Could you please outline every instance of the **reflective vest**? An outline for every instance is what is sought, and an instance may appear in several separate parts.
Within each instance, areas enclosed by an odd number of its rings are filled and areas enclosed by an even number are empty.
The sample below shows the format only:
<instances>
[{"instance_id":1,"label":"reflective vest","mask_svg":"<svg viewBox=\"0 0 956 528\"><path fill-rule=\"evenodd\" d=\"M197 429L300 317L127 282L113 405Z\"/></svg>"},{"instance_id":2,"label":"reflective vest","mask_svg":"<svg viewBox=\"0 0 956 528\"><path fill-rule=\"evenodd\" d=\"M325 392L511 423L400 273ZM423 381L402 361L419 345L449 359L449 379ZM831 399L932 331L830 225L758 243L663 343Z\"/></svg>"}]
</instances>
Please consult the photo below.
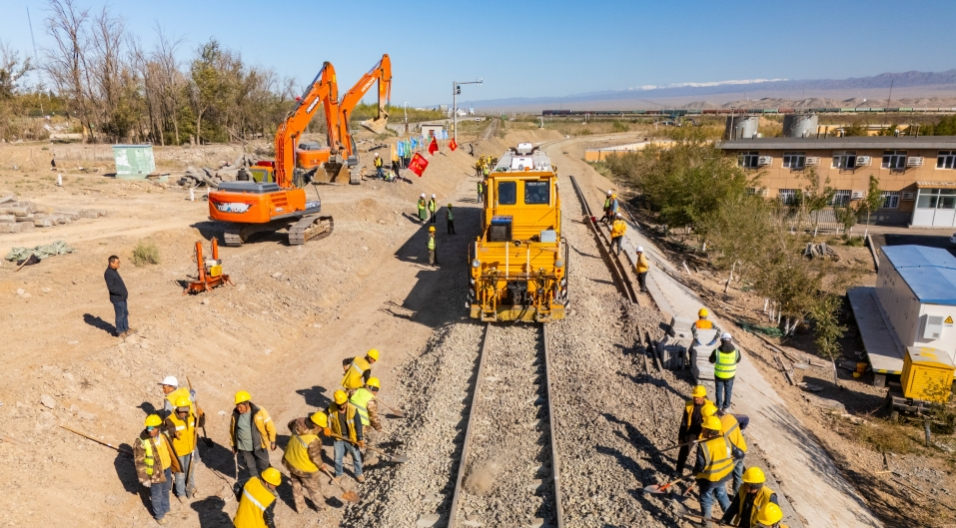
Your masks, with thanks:
<instances>
[{"instance_id":1,"label":"reflective vest","mask_svg":"<svg viewBox=\"0 0 956 528\"><path fill-rule=\"evenodd\" d=\"M381 168L383 165L383 159L380 157L376 157L374 161L374 166L378 168Z\"/></svg>"},{"instance_id":2,"label":"reflective vest","mask_svg":"<svg viewBox=\"0 0 956 528\"><path fill-rule=\"evenodd\" d=\"M319 436L315 434L309 434L301 435L293 433L289 439L283 459L296 469L303 472L312 473L317 472L319 469L309 456L308 448Z\"/></svg>"},{"instance_id":3,"label":"reflective vest","mask_svg":"<svg viewBox=\"0 0 956 528\"><path fill-rule=\"evenodd\" d=\"M484 169L483 167L483 172L484 176L488 176L490 171L489 170L486 166Z\"/></svg>"},{"instance_id":4,"label":"reflective vest","mask_svg":"<svg viewBox=\"0 0 956 528\"><path fill-rule=\"evenodd\" d=\"M369 426L370 424L367 407L369 402L375 398L375 395L364 387L357 390L350 399L350 403L355 407L360 417L361 421L364 426Z\"/></svg>"},{"instance_id":5,"label":"reflective vest","mask_svg":"<svg viewBox=\"0 0 956 528\"><path fill-rule=\"evenodd\" d=\"M647 258L643 254L639 254L636 260L635 266L637 273L644 273L649 271L649 264Z\"/></svg>"},{"instance_id":6,"label":"reflective vest","mask_svg":"<svg viewBox=\"0 0 956 528\"><path fill-rule=\"evenodd\" d=\"M190 409L192 414L197 414L195 404L188 388L184 387L180 387L166 395L166 400L169 401L174 413L176 408L176 401L181 397L186 396L190 401Z\"/></svg>"},{"instance_id":7,"label":"reflective vest","mask_svg":"<svg viewBox=\"0 0 956 528\"><path fill-rule=\"evenodd\" d=\"M418 202L417 207L420 212L425 210L426 206L426 203L424 199L420 199Z\"/></svg>"},{"instance_id":8,"label":"reflective vest","mask_svg":"<svg viewBox=\"0 0 956 528\"><path fill-rule=\"evenodd\" d=\"M719 482L732 473L735 464L732 456L730 443L723 436L718 436L699 443L698 448L702 450L704 455L705 463L703 470L695 478L707 480L713 482Z\"/></svg>"},{"instance_id":9,"label":"reflective vest","mask_svg":"<svg viewBox=\"0 0 956 528\"><path fill-rule=\"evenodd\" d=\"M626 223L622 220L615 220L612 225L611 234L612 238L620 237L624 235L626 231L627 227Z\"/></svg>"},{"instance_id":10,"label":"reflective vest","mask_svg":"<svg viewBox=\"0 0 956 528\"><path fill-rule=\"evenodd\" d=\"M354 405L346 403L346 412L348 435L343 434L338 414L339 404L332 403L328 410L328 419L330 428L333 434L339 436L348 438L354 442L357 442L357 434L354 423L354 417L357 411Z\"/></svg>"},{"instance_id":11,"label":"reflective vest","mask_svg":"<svg viewBox=\"0 0 956 528\"><path fill-rule=\"evenodd\" d=\"M347 389L357 389L364 386L364 381L363 376L365 372L371 368L370 364L362 357L356 356L350 366L342 380L341 385Z\"/></svg>"},{"instance_id":12,"label":"reflective vest","mask_svg":"<svg viewBox=\"0 0 956 528\"><path fill-rule=\"evenodd\" d=\"M150 476L153 474L153 469L155 460L152 447L153 445L151 439L141 439L142 445L145 451L144 462L146 470L146 474Z\"/></svg>"},{"instance_id":13,"label":"reflective vest","mask_svg":"<svg viewBox=\"0 0 956 528\"><path fill-rule=\"evenodd\" d=\"M721 434L734 446L746 453L748 448L746 441L740 429L740 425L735 416L729 413L727 413L720 417L722 426L721 429Z\"/></svg>"},{"instance_id":14,"label":"reflective vest","mask_svg":"<svg viewBox=\"0 0 956 528\"><path fill-rule=\"evenodd\" d=\"M714 324L710 321L706 319L698 319L695 324L696 329L712 329Z\"/></svg>"},{"instance_id":15,"label":"reflective vest","mask_svg":"<svg viewBox=\"0 0 956 528\"><path fill-rule=\"evenodd\" d=\"M771 497L775 493L768 486L764 485L756 494L751 511L751 519L745 520L740 518L743 512L744 506L744 499L750 491L750 484L744 483L740 488L738 492L740 499L738 509L735 515L733 523L738 526L748 527L752 528L758 526L757 519L759 511L769 504Z\"/></svg>"},{"instance_id":16,"label":"reflective vest","mask_svg":"<svg viewBox=\"0 0 956 528\"><path fill-rule=\"evenodd\" d=\"M235 528L267 528L264 518L264 512L275 501L276 497L272 492L268 490L262 482L259 477L252 477L244 486L238 509L234 521Z\"/></svg>"},{"instance_id":17,"label":"reflective vest","mask_svg":"<svg viewBox=\"0 0 956 528\"><path fill-rule=\"evenodd\" d=\"M609 197L607 197L604 203L604 207L603 207L605 211L609 210L611 203L611 198Z\"/></svg>"},{"instance_id":18,"label":"reflective vest","mask_svg":"<svg viewBox=\"0 0 956 528\"><path fill-rule=\"evenodd\" d=\"M480 193L482 193L484 189L483 188L483 184L480 180L477 184L477 191Z\"/></svg>"},{"instance_id":19,"label":"reflective vest","mask_svg":"<svg viewBox=\"0 0 956 528\"><path fill-rule=\"evenodd\" d=\"M429 200L428 205L428 210L433 213L437 210L437 204L435 200Z\"/></svg>"},{"instance_id":20,"label":"reflective vest","mask_svg":"<svg viewBox=\"0 0 956 528\"><path fill-rule=\"evenodd\" d=\"M428 248L431 252L435 250L435 237L431 235L429 237L428 244Z\"/></svg>"},{"instance_id":21,"label":"reflective vest","mask_svg":"<svg viewBox=\"0 0 956 528\"><path fill-rule=\"evenodd\" d=\"M687 416L687 420L686 425L689 428L692 424L692 420L693 412L695 405L693 399L686 402L685 408L685 412ZM705 399L704 403L701 407L705 406L709 403L713 405L713 402L707 399Z\"/></svg>"},{"instance_id":22,"label":"reflective vest","mask_svg":"<svg viewBox=\"0 0 956 528\"><path fill-rule=\"evenodd\" d=\"M193 452L195 448L196 428L196 419L194 414L190 413L187 417L185 421L179 419L175 412L169 416L169 420L174 424L178 438L174 436L171 440L174 450L178 456L185 456Z\"/></svg>"},{"instance_id":23,"label":"reflective vest","mask_svg":"<svg viewBox=\"0 0 956 528\"><path fill-rule=\"evenodd\" d=\"M714 370L715 377L719 379L729 379L734 377L736 370L737 351L724 352L717 348L716 353L717 355Z\"/></svg>"},{"instance_id":24,"label":"reflective vest","mask_svg":"<svg viewBox=\"0 0 956 528\"><path fill-rule=\"evenodd\" d=\"M452 210L453 209L448 208L447 210L446 208L447 215L447 219L448 221L452 221L454 220L454 216Z\"/></svg>"}]
</instances>

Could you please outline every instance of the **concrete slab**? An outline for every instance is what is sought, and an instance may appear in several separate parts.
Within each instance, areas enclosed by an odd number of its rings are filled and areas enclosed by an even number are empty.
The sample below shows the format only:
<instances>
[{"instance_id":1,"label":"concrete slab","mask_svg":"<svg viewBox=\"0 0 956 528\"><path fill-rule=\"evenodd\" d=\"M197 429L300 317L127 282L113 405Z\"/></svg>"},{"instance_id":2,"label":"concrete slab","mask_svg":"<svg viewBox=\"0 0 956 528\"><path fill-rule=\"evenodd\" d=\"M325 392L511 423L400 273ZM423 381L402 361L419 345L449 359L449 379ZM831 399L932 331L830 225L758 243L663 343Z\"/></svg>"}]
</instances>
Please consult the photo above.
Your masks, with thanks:
<instances>
[{"instance_id":1,"label":"concrete slab","mask_svg":"<svg viewBox=\"0 0 956 528\"><path fill-rule=\"evenodd\" d=\"M752 421L746 432L748 441L754 443L769 457L773 464L772 473L779 482L781 500L786 522L793 528L801 524L794 514L805 520L806 526L853 527L871 527L884 526L870 511L855 489L842 475L829 455L787 409L787 405L749 359L744 349L743 359L738 366L734 389L732 413L749 415ZM642 245L651 262L651 269L648 276L649 290L656 303L673 316L693 319L702 303L695 293L679 281L678 273L651 241L631 225L625 236L625 244L633 263L633 246ZM732 329L732 325L712 313L712 317L721 328ZM713 395L713 382L705 382L709 389Z\"/></svg>"},{"instance_id":2,"label":"concrete slab","mask_svg":"<svg viewBox=\"0 0 956 528\"><path fill-rule=\"evenodd\" d=\"M875 287L858 287L849 290L847 294L860 332L869 361L874 373L885 375L890 374L898 375L902 373L905 352L902 344L888 322L886 315L880 306L875 294Z\"/></svg>"}]
</instances>

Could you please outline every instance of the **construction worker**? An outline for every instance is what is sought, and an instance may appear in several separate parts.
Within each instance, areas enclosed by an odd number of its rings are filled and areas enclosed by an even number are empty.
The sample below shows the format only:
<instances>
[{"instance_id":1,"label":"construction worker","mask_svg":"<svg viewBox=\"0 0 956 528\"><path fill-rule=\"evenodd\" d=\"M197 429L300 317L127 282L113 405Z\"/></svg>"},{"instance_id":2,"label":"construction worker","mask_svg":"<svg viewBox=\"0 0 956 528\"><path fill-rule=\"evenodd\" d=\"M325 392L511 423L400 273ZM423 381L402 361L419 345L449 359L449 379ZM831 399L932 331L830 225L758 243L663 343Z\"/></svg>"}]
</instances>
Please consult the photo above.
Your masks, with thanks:
<instances>
[{"instance_id":1,"label":"construction worker","mask_svg":"<svg viewBox=\"0 0 956 528\"><path fill-rule=\"evenodd\" d=\"M446 216L447 230L447 234L453 235L456 234L454 226L454 217L452 205L453 204L449 203L446 208Z\"/></svg>"},{"instance_id":2,"label":"construction worker","mask_svg":"<svg viewBox=\"0 0 956 528\"><path fill-rule=\"evenodd\" d=\"M366 385L371 377L371 366L377 362L380 356L378 349L370 349L364 357L359 357L345 358L343 361L343 370L345 374L340 384L346 389L348 395L353 394L355 390Z\"/></svg>"},{"instance_id":3,"label":"construction worker","mask_svg":"<svg viewBox=\"0 0 956 528\"><path fill-rule=\"evenodd\" d=\"M430 199L427 204L430 217L430 221L433 225L436 223L437 211L437 202L436 195L432 194Z\"/></svg>"},{"instance_id":4,"label":"construction worker","mask_svg":"<svg viewBox=\"0 0 956 528\"><path fill-rule=\"evenodd\" d=\"M164 421L156 414L150 414L144 421L145 428L134 443L134 463L139 481L145 488L149 489L151 505L155 521L162 526L169 523L165 516L170 511L169 496L174 474L182 471L168 436L160 430Z\"/></svg>"},{"instance_id":5,"label":"construction worker","mask_svg":"<svg viewBox=\"0 0 956 528\"><path fill-rule=\"evenodd\" d=\"M649 271L649 263L644 253L644 249L641 245L636 248L635 263L635 271L638 277L638 280L641 293L647 293L646 278Z\"/></svg>"},{"instance_id":6,"label":"construction worker","mask_svg":"<svg viewBox=\"0 0 956 528\"><path fill-rule=\"evenodd\" d=\"M422 193L417 203L417 214L420 221L424 224L427 219L427 213L426 206L427 208L426 194Z\"/></svg>"},{"instance_id":7,"label":"construction worker","mask_svg":"<svg viewBox=\"0 0 956 528\"><path fill-rule=\"evenodd\" d=\"M334 440L335 478L343 476L343 466L345 451L349 452L353 460L353 467L356 480L361 483L366 481L362 471L362 461L359 449L364 449L365 445L362 420L355 406L349 402L348 394L341 390L336 390L333 395L334 401L328 408L328 424Z\"/></svg>"},{"instance_id":8,"label":"construction worker","mask_svg":"<svg viewBox=\"0 0 956 528\"><path fill-rule=\"evenodd\" d=\"M322 463L322 432L329 432L327 415L321 412L315 412L311 416L299 418L291 421L288 425L291 435L283 459L283 465L289 470L296 512L303 513L306 509L304 493L308 493L317 511L325 511L325 497L322 491L320 471L328 472L329 468Z\"/></svg>"},{"instance_id":9,"label":"construction worker","mask_svg":"<svg viewBox=\"0 0 956 528\"><path fill-rule=\"evenodd\" d=\"M194 453L196 449L197 430L198 420L193 410L192 402L185 396L180 396L176 404L175 412L171 413L165 420L166 432L171 441L173 449L178 459L179 464L183 471L175 474L175 492L178 497L190 499L196 495L196 486L195 482L196 470L192 465L195 461Z\"/></svg>"},{"instance_id":10,"label":"construction worker","mask_svg":"<svg viewBox=\"0 0 956 528\"><path fill-rule=\"evenodd\" d=\"M235 528L276 528L274 511L277 495L276 489L281 483L281 474L277 469L270 467L263 471L261 477L251 477L236 496L239 504L233 523Z\"/></svg>"},{"instance_id":11,"label":"construction worker","mask_svg":"<svg viewBox=\"0 0 956 528\"><path fill-rule=\"evenodd\" d=\"M678 433L678 443L681 444L698 440L701 432L701 424L703 419L702 412L702 408L707 404L714 405L707 397L706 388L702 385L696 385L692 392L692 399L686 402ZM678 454L675 472L675 476L681 477L689 454L691 446L687 445L681 447Z\"/></svg>"},{"instance_id":12,"label":"construction worker","mask_svg":"<svg viewBox=\"0 0 956 528\"><path fill-rule=\"evenodd\" d=\"M484 194L484 187L485 183L483 179L480 179L477 184L477 199L476 203L482 203ZM482 178L482 176L479 172L479 178Z\"/></svg>"},{"instance_id":13,"label":"construction worker","mask_svg":"<svg viewBox=\"0 0 956 528\"><path fill-rule=\"evenodd\" d=\"M743 475L743 483L733 489L737 490L729 508L725 512L720 522L740 527L752 528L757 525L758 514L770 504L777 505L777 497L774 491L765 485L765 475L759 467L750 467Z\"/></svg>"},{"instance_id":14,"label":"construction worker","mask_svg":"<svg viewBox=\"0 0 956 528\"><path fill-rule=\"evenodd\" d=\"M271 466L269 459L268 450L276 450L276 431L274 423L266 410L255 405L251 400L251 395L245 391L238 391L235 396L235 408L233 412L230 427L230 441L234 455L241 457L251 477L257 477L262 472Z\"/></svg>"},{"instance_id":15,"label":"construction worker","mask_svg":"<svg viewBox=\"0 0 956 528\"><path fill-rule=\"evenodd\" d=\"M427 245L429 253L429 265L435 266L439 264L437 258L437 252L435 236L435 231L436 231L434 226L429 226L428 233L428 240Z\"/></svg>"},{"instance_id":16,"label":"construction worker","mask_svg":"<svg viewBox=\"0 0 956 528\"><path fill-rule=\"evenodd\" d=\"M733 342L731 334L723 333L720 337L721 344L711 353L709 360L714 365L714 371L716 390L715 398L717 407L722 411L726 412L731 405L732 391L737 365L742 359L741 354Z\"/></svg>"},{"instance_id":17,"label":"construction worker","mask_svg":"<svg viewBox=\"0 0 956 528\"><path fill-rule=\"evenodd\" d=\"M616 193L612 193L610 202L609 204L607 218L608 216L608 221L614 219L619 212L619 205L618 198Z\"/></svg>"},{"instance_id":18,"label":"construction worker","mask_svg":"<svg viewBox=\"0 0 956 528\"><path fill-rule=\"evenodd\" d=\"M735 490L739 488L743 482L744 464L744 459L748 449L747 444L742 432L749 424L749 418L745 415L736 415L719 411L716 405L707 404L703 408L701 412L704 419L710 416L717 416L720 420L722 425L721 432L733 446L737 448L745 455L736 460L733 472L733 484L732 489Z\"/></svg>"},{"instance_id":19,"label":"construction worker","mask_svg":"<svg viewBox=\"0 0 956 528\"><path fill-rule=\"evenodd\" d=\"M613 192L612 190L607 190L606 197L603 206L603 210L604 214L600 220L606 224L611 219L609 211L610 211L611 199Z\"/></svg>"},{"instance_id":20,"label":"construction worker","mask_svg":"<svg viewBox=\"0 0 956 528\"><path fill-rule=\"evenodd\" d=\"M787 525L781 522L783 518L783 513L779 506L772 503L767 505L759 511L756 519L757 523L755 526L775 528L789 528Z\"/></svg>"},{"instance_id":21,"label":"construction worker","mask_svg":"<svg viewBox=\"0 0 956 528\"><path fill-rule=\"evenodd\" d=\"M374 156L373 164L376 170L376 177L380 179L384 179L384 174L383 170L384 162L377 151Z\"/></svg>"},{"instance_id":22,"label":"construction worker","mask_svg":"<svg viewBox=\"0 0 956 528\"><path fill-rule=\"evenodd\" d=\"M621 244L624 235L627 229L627 225L620 213L616 213L614 219L614 221L611 227L611 249L617 254L619 254L621 250Z\"/></svg>"},{"instance_id":23,"label":"construction worker","mask_svg":"<svg viewBox=\"0 0 956 528\"><path fill-rule=\"evenodd\" d=\"M349 401L356 409L362 422L363 428L372 427L376 432L381 432L383 428L378 417L376 398L381 386L379 379L373 377L368 380L365 387L357 389L351 397ZM369 440L369 431L365 429L366 432L365 437Z\"/></svg>"},{"instance_id":24,"label":"construction worker","mask_svg":"<svg viewBox=\"0 0 956 528\"><path fill-rule=\"evenodd\" d=\"M697 334L697 330L714 330L715 332L714 338L706 346L713 346L717 341L717 336L720 335L720 330L713 322L708 319L709 315L709 311L705 308L701 308L698 312L698 320L693 324L691 328L694 339L694 343L698 345L704 345L699 340Z\"/></svg>"},{"instance_id":25,"label":"construction worker","mask_svg":"<svg viewBox=\"0 0 956 528\"><path fill-rule=\"evenodd\" d=\"M479 157L475 164L476 176L480 178L482 176L482 172L484 167L483 157Z\"/></svg>"},{"instance_id":26,"label":"construction worker","mask_svg":"<svg viewBox=\"0 0 956 528\"><path fill-rule=\"evenodd\" d=\"M700 496L701 515L706 519L710 519L714 498L718 501L723 512L727 511L731 505L727 494L726 481L731 478L735 460L739 454L739 450L732 446L720 432L722 425L720 420L715 415L704 419L701 424L702 430L700 440L697 446L697 454L694 470L696 481Z\"/></svg>"}]
</instances>

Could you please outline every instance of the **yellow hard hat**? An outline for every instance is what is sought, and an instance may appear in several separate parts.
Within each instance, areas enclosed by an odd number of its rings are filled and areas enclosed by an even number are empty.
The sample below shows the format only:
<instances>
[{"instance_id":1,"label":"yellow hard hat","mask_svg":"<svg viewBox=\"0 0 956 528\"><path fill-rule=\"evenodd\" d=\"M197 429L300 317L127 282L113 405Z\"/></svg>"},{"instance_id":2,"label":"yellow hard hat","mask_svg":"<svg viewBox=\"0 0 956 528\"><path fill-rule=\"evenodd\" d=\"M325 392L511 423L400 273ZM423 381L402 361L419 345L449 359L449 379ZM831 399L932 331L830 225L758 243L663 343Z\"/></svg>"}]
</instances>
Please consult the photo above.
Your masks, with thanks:
<instances>
[{"instance_id":1,"label":"yellow hard hat","mask_svg":"<svg viewBox=\"0 0 956 528\"><path fill-rule=\"evenodd\" d=\"M381 388L380 380L379 379L374 377L370 377L366 384L369 387L373 387L377 389Z\"/></svg>"},{"instance_id":2,"label":"yellow hard hat","mask_svg":"<svg viewBox=\"0 0 956 528\"><path fill-rule=\"evenodd\" d=\"M380 354L378 350L373 348L369 350L366 354L366 356L373 360L378 361L379 359Z\"/></svg>"},{"instance_id":3,"label":"yellow hard hat","mask_svg":"<svg viewBox=\"0 0 956 528\"><path fill-rule=\"evenodd\" d=\"M436 229L434 226L430 226L428 230L429 233L433 233L437 230Z\"/></svg>"},{"instance_id":4,"label":"yellow hard hat","mask_svg":"<svg viewBox=\"0 0 956 528\"><path fill-rule=\"evenodd\" d=\"M348 400L348 396L346 392L342 390L336 390L333 396L335 403L339 405L345 404Z\"/></svg>"},{"instance_id":5,"label":"yellow hard hat","mask_svg":"<svg viewBox=\"0 0 956 528\"><path fill-rule=\"evenodd\" d=\"M246 391L238 391L235 396L235 405L242 403L251 401L251 395Z\"/></svg>"},{"instance_id":6,"label":"yellow hard hat","mask_svg":"<svg viewBox=\"0 0 956 528\"><path fill-rule=\"evenodd\" d=\"M276 468L270 467L261 472L261 476L264 481L275 486L279 486L281 483L281 474Z\"/></svg>"},{"instance_id":7,"label":"yellow hard hat","mask_svg":"<svg viewBox=\"0 0 956 528\"><path fill-rule=\"evenodd\" d=\"M156 427L162 425L162 419L158 415L154 414L149 414L146 418L144 423L146 427Z\"/></svg>"},{"instance_id":8,"label":"yellow hard hat","mask_svg":"<svg viewBox=\"0 0 956 528\"><path fill-rule=\"evenodd\" d=\"M750 484L761 484L765 482L766 478L762 470L758 467L749 467L743 474L743 482Z\"/></svg>"},{"instance_id":9,"label":"yellow hard hat","mask_svg":"<svg viewBox=\"0 0 956 528\"><path fill-rule=\"evenodd\" d=\"M707 402L701 409L701 414L704 418L716 415L718 410L716 406Z\"/></svg>"},{"instance_id":10,"label":"yellow hard hat","mask_svg":"<svg viewBox=\"0 0 956 528\"><path fill-rule=\"evenodd\" d=\"M177 398L176 403L177 408L181 408L184 407L189 408L191 404L190 398L184 395Z\"/></svg>"},{"instance_id":11,"label":"yellow hard hat","mask_svg":"<svg viewBox=\"0 0 956 528\"><path fill-rule=\"evenodd\" d=\"M709 315L709 311L705 308L701 308L698 313L698 316L702 318L708 317Z\"/></svg>"},{"instance_id":12,"label":"yellow hard hat","mask_svg":"<svg viewBox=\"0 0 956 528\"><path fill-rule=\"evenodd\" d=\"M709 430L720 431L722 426L720 419L715 416L710 416L703 419L702 423L702 427Z\"/></svg>"},{"instance_id":13,"label":"yellow hard hat","mask_svg":"<svg viewBox=\"0 0 956 528\"><path fill-rule=\"evenodd\" d=\"M772 526L781 521L783 517L783 513L779 506L773 503L769 503L758 511L757 520L761 525Z\"/></svg>"},{"instance_id":14,"label":"yellow hard hat","mask_svg":"<svg viewBox=\"0 0 956 528\"><path fill-rule=\"evenodd\" d=\"M311 415L311 421L320 427L324 428L328 426L328 419L326 414L322 412L316 412Z\"/></svg>"},{"instance_id":15,"label":"yellow hard hat","mask_svg":"<svg viewBox=\"0 0 956 528\"><path fill-rule=\"evenodd\" d=\"M694 387L692 393L692 397L697 398L703 398L707 396L706 387L702 385L698 385Z\"/></svg>"}]
</instances>

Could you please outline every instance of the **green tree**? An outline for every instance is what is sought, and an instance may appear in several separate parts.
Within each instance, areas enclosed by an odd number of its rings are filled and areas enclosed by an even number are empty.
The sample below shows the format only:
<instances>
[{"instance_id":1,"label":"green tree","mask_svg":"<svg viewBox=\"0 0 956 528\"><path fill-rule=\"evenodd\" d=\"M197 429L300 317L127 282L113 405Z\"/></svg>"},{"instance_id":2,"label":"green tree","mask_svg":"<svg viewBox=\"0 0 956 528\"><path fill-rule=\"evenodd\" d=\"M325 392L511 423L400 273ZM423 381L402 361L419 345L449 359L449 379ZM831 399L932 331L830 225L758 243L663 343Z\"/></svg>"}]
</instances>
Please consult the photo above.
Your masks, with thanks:
<instances>
[{"instance_id":1,"label":"green tree","mask_svg":"<svg viewBox=\"0 0 956 528\"><path fill-rule=\"evenodd\" d=\"M800 207L809 219L813 228L813 233L816 237L819 218L819 212L831 205L836 192L836 189L831 186L829 176L821 181L815 170L809 169L804 174L807 184L801 191L799 198Z\"/></svg>"},{"instance_id":2,"label":"green tree","mask_svg":"<svg viewBox=\"0 0 956 528\"><path fill-rule=\"evenodd\" d=\"M864 239L868 234L868 230L870 215L873 211L878 209L883 203L882 193L879 188L879 180L874 176L870 174L867 192L859 203L858 207L860 211L865 211L866 217L866 226L864 234Z\"/></svg>"},{"instance_id":3,"label":"green tree","mask_svg":"<svg viewBox=\"0 0 956 528\"><path fill-rule=\"evenodd\" d=\"M844 127L844 136L849 137L858 137L867 136L867 127L858 120L848 127Z\"/></svg>"},{"instance_id":4,"label":"green tree","mask_svg":"<svg viewBox=\"0 0 956 528\"><path fill-rule=\"evenodd\" d=\"M839 311L841 304L841 298L835 294L827 293L811 306L810 313L814 323L814 344L820 356L830 360L833 367L834 385L839 386L835 361L842 352L842 347L839 342L847 328L839 324Z\"/></svg>"},{"instance_id":5,"label":"green tree","mask_svg":"<svg viewBox=\"0 0 956 528\"><path fill-rule=\"evenodd\" d=\"M202 121L205 114L218 102L223 101L225 94L225 83L222 75L218 67L223 53L217 40L211 39L210 41L202 45L199 51L199 57L193 61L190 68L191 82L189 98L196 122L195 131L197 142L200 142L202 134Z\"/></svg>"}]
</instances>

